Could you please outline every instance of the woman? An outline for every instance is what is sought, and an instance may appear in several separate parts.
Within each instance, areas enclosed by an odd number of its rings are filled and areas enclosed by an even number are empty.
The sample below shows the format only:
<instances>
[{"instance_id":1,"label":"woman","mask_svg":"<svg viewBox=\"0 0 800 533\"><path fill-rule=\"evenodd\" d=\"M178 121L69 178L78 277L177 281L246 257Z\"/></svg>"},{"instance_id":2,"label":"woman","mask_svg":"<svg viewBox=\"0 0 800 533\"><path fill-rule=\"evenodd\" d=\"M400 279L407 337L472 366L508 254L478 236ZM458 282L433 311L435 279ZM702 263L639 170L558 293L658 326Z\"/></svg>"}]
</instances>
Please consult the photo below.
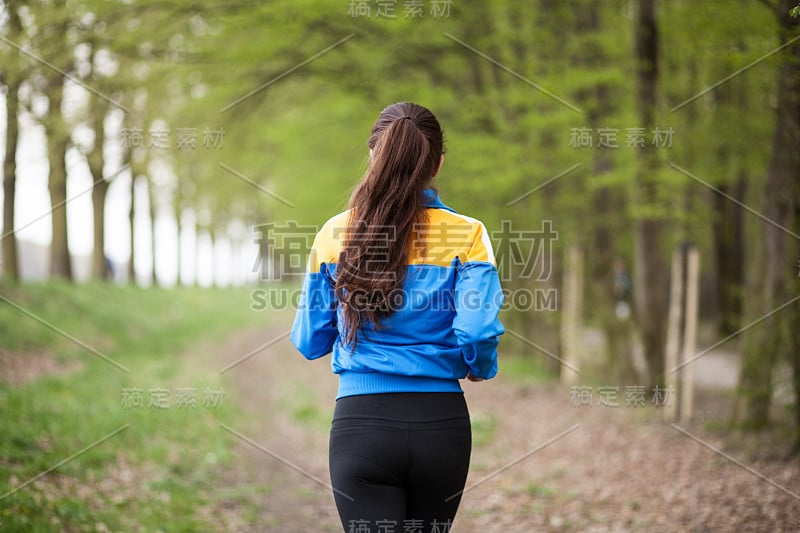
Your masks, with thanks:
<instances>
[{"instance_id":1,"label":"woman","mask_svg":"<svg viewBox=\"0 0 800 533\"><path fill-rule=\"evenodd\" d=\"M471 450L470 417L459 380L481 381L496 376L498 336L504 333L498 314L503 298L488 232L480 221L459 214L442 203L431 183L444 162L442 130L431 111L413 103L398 103L385 108L374 125L368 142L370 157L366 174L351 196L350 209L329 219L315 237L291 336L292 342L308 360L332 353L332 369L340 378L330 436L329 467L336 505L345 531L448 531L458 507L467 476Z\"/></svg>"}]
</instances>

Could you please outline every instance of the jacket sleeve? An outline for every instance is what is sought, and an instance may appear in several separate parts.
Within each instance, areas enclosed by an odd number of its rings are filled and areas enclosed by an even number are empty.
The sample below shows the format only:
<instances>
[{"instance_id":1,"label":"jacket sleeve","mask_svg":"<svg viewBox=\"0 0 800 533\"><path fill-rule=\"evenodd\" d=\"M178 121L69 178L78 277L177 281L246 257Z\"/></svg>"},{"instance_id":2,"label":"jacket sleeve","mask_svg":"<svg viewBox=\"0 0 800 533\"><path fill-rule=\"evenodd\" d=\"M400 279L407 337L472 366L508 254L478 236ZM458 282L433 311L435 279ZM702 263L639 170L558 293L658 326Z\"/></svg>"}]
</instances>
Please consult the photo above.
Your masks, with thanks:
<instances>
[{"instance_id":1,"label":"jacket sleeve","mask_svg":"<svg viewBox=\"0 0 800 533\"><path fill-rule=\"evenodd\" d=\"M486 230L482 223L478 222L476 233L466 259L457 272L454 295L455 315L453 325L454 332L461 350L463 359L472 375L479 378L489 379L495 376L498 370L497 353L498 337L504 333L504 328L498 317L504 299L492 249Z\"/></svg>"},{"instance_id":2,"label":"jacket sleeve","mask_svg":"<svg viewBox=\"0 0 800 533\"><path fill-rule=\"evenodd\" d=\"M325 246L322 230L315 238L311 251L305 276L290 336L291 341L304 357L310 360L319 358L330 353L338 337L336 310L337 305L332 280L328 271L328 265L324 262L320 262L325 256L321 249Z\"/></svg>"}]
</instances>

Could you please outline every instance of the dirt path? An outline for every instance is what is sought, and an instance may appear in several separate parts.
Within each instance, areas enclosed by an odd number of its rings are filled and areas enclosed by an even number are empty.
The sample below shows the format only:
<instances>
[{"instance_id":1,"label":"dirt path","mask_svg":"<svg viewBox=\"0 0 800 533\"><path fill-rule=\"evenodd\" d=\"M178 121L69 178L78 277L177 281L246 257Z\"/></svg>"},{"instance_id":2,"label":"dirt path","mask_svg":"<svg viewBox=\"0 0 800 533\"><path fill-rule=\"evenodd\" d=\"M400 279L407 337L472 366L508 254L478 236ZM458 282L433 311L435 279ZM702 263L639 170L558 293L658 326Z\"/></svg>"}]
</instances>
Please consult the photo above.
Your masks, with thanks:
<instances>
[{"instance_id":1,"label":"dirt path","mask_svg":"<svg viewBox=\"0 0 800 533\"><path fill-rule=\"evenodd\" d=\"M290 324L242 333L231 338L220 351L221 369L267 344L272 344L228 371L235 388L227 396L231 403L244 408L253 421L243 427L231 428L263 447L258 448L240 438L236 441L234 469L225 475L229 485L246 484L254 489L249 497L259 510L252 528L242 526L239 531L337 531L341 529L330 491L327 458L328 435L322 421L329 423L337 385L336 377L330 372L329 359L308 363L296 352L286 336ZM310 476L322 481L316 483Z\"/></svg>"},{"instance_id":2,"label":"dirt path","mask_svg":"<svg viewBox=\"0 0 800 533\"><path fill-rule=\"evenodd\" d=\"M800 500L784 491L800 494L800 467L757 452L758 440L747 441L751 446L731 445L704 429L702 421L721 416L717 405L726 405L718 394L698 392L698 422L673 427L661 421L657 407L625 407L622 391L616 407L592 405L577 408L570 403L570 389L556 385L521 385L502 375L485 383L463 383L476 431L470 476L453 531L473 532L588 531L800 531ZM263 451L237 438L233 468L225 473L225 487L241 489L231 499L225 523L240 531L341 531L330 492L327 459L328 427L336 390L336 378L330 373L329 358L311 362L303 360L285 337L229 371L234 389L226 398L253 415L251 423L233 429L264 447ZM289 320L269 328L237 334L218 349L221 368L287 332ZM235 498L248 497L258 508L257 516L241 517ZM711 447L725 451L743 467L713 451ZM301 474L285 463L291 463L306 473ZM257 525L246 527L245 519Z\"/></svg>"}]
</instances>

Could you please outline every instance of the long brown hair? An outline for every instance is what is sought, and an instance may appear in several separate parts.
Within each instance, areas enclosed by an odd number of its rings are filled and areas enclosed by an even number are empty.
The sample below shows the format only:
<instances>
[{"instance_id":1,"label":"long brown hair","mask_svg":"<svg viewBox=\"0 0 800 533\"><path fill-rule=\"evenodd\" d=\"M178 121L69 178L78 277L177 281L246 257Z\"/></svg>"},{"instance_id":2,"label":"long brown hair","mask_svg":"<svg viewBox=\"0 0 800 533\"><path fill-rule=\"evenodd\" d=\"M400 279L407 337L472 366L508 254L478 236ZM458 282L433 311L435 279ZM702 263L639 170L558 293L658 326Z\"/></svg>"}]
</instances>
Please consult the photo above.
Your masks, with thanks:
<instances>
[{"instance_id":1,"label":"long brown hair","mask_svg":"<svg viewBox=\"0 0 800 533\"><path fill-rule=\"evenodd\" d=\"M371 154L367 170L361 182L356 186L350 199L350 214L336 273L335 293L340 301L344 320L342 340L355 351L357 334L370 322L376 329L381 327L380 321L390 315L398 306L406 273L410 238L424 210L423 193L438 170L443 150L443 136L439 122L429 109L412 103L402 102L391 105L382 111L372 128L368 144Z\"/></svg>"}]
</instances>

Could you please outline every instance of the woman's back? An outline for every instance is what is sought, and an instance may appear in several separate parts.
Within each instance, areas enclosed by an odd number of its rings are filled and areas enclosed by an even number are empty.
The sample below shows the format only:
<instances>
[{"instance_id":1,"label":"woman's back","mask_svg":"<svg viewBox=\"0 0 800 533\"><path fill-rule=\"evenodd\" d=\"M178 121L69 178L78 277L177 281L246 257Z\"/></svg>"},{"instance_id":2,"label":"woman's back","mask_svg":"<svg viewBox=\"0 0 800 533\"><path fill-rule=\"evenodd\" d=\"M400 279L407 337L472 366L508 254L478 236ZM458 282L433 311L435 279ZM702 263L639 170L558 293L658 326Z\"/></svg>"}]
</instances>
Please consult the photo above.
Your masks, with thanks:
<instances>
[{"instance_id":1,"label":"woman's back","mask_svg":"<svg viewBox=\"0 0 800 533\"><path fill-rule=\"evenodd\" d=\"M437 391L461 390L457 380L466 377L467 373L487 380L497 373L496 349L497 337L505 331L497 317L502 298L493 252L485 227L481 222L457 213L442 203L434 189L425 189L423 220L416 222L408 245L407 266L402 286L389 296L392 313L383 319L378 327L368 324L358 333L355 347L342 344L342 313L334 293L336 273L351 214L349 210L332 217L320 230L314 242L308 267L309 271L293 329L292 341L307 358L313 359L333 352L332 369L341 378L338 397L376 392ZM375 296L366 294L351 299L351 305L368 306Z\"/></svg>"}]
</instances>

